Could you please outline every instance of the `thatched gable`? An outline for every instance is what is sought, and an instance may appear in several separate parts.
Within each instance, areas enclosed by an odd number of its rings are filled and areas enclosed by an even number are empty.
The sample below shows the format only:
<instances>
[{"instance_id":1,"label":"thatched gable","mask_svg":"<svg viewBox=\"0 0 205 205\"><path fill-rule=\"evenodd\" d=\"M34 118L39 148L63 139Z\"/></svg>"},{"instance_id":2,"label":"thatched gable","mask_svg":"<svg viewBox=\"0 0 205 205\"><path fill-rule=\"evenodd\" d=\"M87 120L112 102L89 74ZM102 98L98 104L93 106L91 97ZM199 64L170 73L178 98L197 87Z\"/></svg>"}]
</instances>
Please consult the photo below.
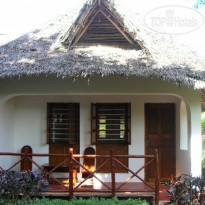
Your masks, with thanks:
<instances>
[{"instance_id":1,"label":"thatched gable","mask_svg":"<svg viewBox=\"0 0 205 205\"><path fill-rule=\"evenodd\" d=\"M139 21L139 16L135 15L130 16L129 12L124 11L124 13L118 14L120 7L117 0L100 1L106 3L106 7L115 15L117 22L121 22L124 30L129 38L136 42L143 49L126 49L101 45L100 46L78 47L74 49L68 50L68 44L72 43L71 36L75 37L79 36L79 33L75 33L81 18L86 19L84 15L95 4L100 2L92 0L87 3L80 12L72 8L72 0L69 12L47 23L40 28L19 38L0 47L0 78L10 77L26 75L30 76L35 75L55 75L63 78L70 77L75 78L81 76L101 75L103 76L116 74L128 77L131 75L138 77L151 78L156 77L168 81L173 82L179 85L183 84L189 87L198 89L205 88L205 62L199 58L190 50L184 47L181 47L176 44L172 37L153 32L146 27L143 22ZM62 45L62 39L64 39L64 45Z\"/></svg>"},{"instance_id":2,"label":"thatched gable","mask_svg":"<svg viewBox=\"0 0 205 205\"><path fill-rule=\"evenodd\" d=\"M118 13L116 13L112 5L106 0L94 0L86 4L85 4L79 16L72 26L71 26L66 34L63 38L62 43L69 48L78 46L103 45L119 47L126 48L130 48L139 50L143 48L142 42L134 37L134 34L129 32L123 20Z\"/></svg>"}]
</instances>

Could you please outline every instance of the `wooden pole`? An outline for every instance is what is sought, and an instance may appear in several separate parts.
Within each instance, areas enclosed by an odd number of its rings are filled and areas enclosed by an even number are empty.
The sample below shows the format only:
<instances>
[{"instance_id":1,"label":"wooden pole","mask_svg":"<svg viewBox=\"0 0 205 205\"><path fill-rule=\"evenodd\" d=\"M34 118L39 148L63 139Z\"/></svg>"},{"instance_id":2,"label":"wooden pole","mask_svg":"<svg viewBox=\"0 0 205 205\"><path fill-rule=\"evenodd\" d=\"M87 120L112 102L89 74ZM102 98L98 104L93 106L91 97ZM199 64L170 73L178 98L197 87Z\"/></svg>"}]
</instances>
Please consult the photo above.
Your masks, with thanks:
<instances>
[{"instance_id":1,"label":"wooden pole","mask_svg":"<svg viewBox=\"0 0 205 205\"><path fill-rule=\"evenodd\" d=\"M101 7L93 16L86 26L84 28L81 33L77 36L73 44L74 45L78 44L77 43L81 38L88 28L93 21L97 15L101 10Z\"/></svg>"},{"instance_id":2,"label":"wooden pole","mask_svg":"<svg viewBox=\"0 0 205 205\"><path fill-rule=\"evenodd\" d=\"M112 188L112 198L116 197L115 196L115 172L114 161L113 150L110 150L110 162L111 174Z\"/></svg>"},{"instance_id":3,"label":"wooden pole","mask_svg":"<svg viewBox=\"0 0 205 205\"><path fill-rule=\"evenodd\" d=\"M73 198L73 148L70 148L69 151L69 200L71 201Z\"/></svg>"},{"instance_id":4,"label":"wooden pole","mask_svg":"<svg viewBox=\"0 0 205 205\"><path fill-rule=\"evenodd\" d=\"M99 11L112 23L115 27L126 39L130 44L134 45L134 42L128 37L126 33L122 30L121 29L117 24L118 23L116 23L102 10Z\"/></svg>"},{"instance_id":5,"label":"wooden pole","mask_svg":"<svg viewBox=\"0 0 205 205\"><path fill-rule=\"evenodd\" d=\"M159 204L159 179L160 181L159 176L159 163L158 152L156 148L155 153L155 203L156 205Z\"/></svg>"},{"instance_id":6,"label":"wooden pole","mask_svg":"<svg viewBox=\"0 0 205 205\"><path fill-rule=\"evenodd\" d=\"M24 151L25 155L25 158L23 164L24 162L24 167L25 171L32 171L30 170L29 169L29 164L28 155L29 151L28 147L25 147L25 153Z\"/></svg>"},{"instance_id":7,"label":"wooden pole","mask_svg":"<svg viewBox=\"0 0 205 205\"><path fill-rule=\"evenodd\" d=\"M101 7L101 0L98 0L98 6Z\"/></svg>"}]
</instances>

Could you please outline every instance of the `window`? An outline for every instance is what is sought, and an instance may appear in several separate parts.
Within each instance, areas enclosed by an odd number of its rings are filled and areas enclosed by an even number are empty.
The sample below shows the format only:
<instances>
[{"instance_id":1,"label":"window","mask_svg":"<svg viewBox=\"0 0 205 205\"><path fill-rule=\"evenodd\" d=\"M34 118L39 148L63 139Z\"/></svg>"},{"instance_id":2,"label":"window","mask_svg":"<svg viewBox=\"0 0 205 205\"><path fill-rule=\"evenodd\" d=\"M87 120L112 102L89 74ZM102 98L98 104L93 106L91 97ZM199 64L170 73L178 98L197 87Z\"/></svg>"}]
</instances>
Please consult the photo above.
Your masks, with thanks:
<instances>
[{"instance_id":1,"label":"window","mask_svg":"<svg viewBox=\"0 0 205 205\"><path fill-rule=\"evenodd\" d=\"M66 144L70 145L79 143L78 142L79 134L79 104L77 103L48 103L48 143L51 144Z\"/></svg>"},{"instance_id":2,"label":"window","mask_svg":"<svg viewBox=\"0 0 205 205\"><path fill-rule=\"evenodd\" d=\"M92 137L91 135L92 140L92 144L130 144L130 104L128 103L98 103L96 104L92 104L91 108L91 112L92 118L91 123Z\"/></svg>"}]
</instances>

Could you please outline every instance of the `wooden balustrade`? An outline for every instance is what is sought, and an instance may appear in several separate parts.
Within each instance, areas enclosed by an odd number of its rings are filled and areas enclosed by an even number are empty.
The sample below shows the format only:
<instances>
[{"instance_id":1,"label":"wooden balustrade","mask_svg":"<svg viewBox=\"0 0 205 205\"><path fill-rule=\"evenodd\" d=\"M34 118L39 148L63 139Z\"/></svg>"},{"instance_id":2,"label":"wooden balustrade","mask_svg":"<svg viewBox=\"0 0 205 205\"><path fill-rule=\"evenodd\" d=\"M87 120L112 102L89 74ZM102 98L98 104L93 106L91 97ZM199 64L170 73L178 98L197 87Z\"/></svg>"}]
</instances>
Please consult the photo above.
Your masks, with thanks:
<instances>
[{"instance_id":1,"label":"wooden balustrade","mask_svg":"<svg viewBox=\"0 0 205 205\"><path fill-rule=\"evenodd\" d=\"M73 154L73 148L69 149L69 154L39 154L33 153L31 154L27 152L23 153L0 152L0 156L18 156L21 158L8 168L5 170L9 170L13 169L16 166L23 160L25 161L32 162L39 170L45 171L45 167L44 167L33 160L33 157L48 157L52 156L61 157L67 157L67 159L60 164L53 167L53 169L49 171L47 175L55 181L60 185L63 186L65 191L69 193L69 200L73 200L72 199L76 192L80 192L79 188L83 183L91 177L93 177L97 180L104 186L107 188L107 192L111 193L112 198L116 196L116 193L129 191L131 190L122 190L122 187L128 183L134 176L141 182L145 184L150 189L142 190L133 190L136 192L155 192L155 204L159 204L159 167L158 154L156 150L154 155L114 155L112 150L110 151L110 155L85 155ZM53 172L63 164L67 160L69 161L68 171L69 169L69 187L65 187L59 180L52 175ZM130 168L121 163L118 159L123 158L127 158L146 159L150 159L149 161L136 171L131 170ZM138 174L150 164L154 162L155 168L155 184L156 185L152 186L143 179L138 175ZM79 161L80 158L106 158L106 161L102 164L96 170L92 171L89 170L85 167ZM115 164L119 164L128 171L132 175L119 185L116 188L116 179ZM96 174L100 168L104 166L106 163L110 163L111 186L102 181ZM75 182L73 175L76 172L73 170L79 169L80 167L88 172L90 174L86 178L77 184ZM0 170L4 170L2 166L0 165ZM101 190L94 190L97 192L101 192ZM31 170L26 170L29 171Z\"/></svg>"}]
</instances>

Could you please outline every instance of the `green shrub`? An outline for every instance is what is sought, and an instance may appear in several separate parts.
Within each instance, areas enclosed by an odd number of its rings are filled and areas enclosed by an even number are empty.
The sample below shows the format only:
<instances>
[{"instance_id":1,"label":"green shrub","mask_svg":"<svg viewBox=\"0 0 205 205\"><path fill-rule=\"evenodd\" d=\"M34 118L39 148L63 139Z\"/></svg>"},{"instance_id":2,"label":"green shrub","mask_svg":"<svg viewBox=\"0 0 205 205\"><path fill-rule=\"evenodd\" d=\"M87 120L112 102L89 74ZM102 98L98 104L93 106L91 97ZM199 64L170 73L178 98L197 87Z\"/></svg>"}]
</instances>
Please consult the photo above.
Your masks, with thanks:
<instances>
[{"instance_id":1,"label":"green shrub","mask_svg":"<svg viewBox=\"0 0 205 205\"><path fill-rule=\"evenodd\" d=\"M13 204L17 204L17 203L19 196L21 196L23 200L21 200L27 202L29 201L31 196L36 197L48 184L47 180L45 180L45 177L43 173L40 174L36 172L30 172L22 171L22 172L10 170L11 171L0 171L0 199L4 200L5 204L9 204L9 203Z\"/></svg>"},{"instance_id":2,"label":"green shrub","mask_svg":"<svg viewBox=\"0 0 205 205\"><path fill-rule=\"evenodd\" d=\"M134 199L120 200L116 198L112 199L98 198L93 198L85 199L81 198L77 199L75 198L71 201L56 199L51 200L46 198L35 201L32 201L28 204L35 205L148 205L149 203L144 200Z\"/></svg>"},{"instance_id":3,"label":"green shrub","mask_svg":"<svg viewBox=\"0 0 205 205\"><path fill-rule=\"evenodd\" d=\"M201 115L201 125L202 133L205 133L205 112L202 112Z\"/></svg>"},{"instance_id":4,"label":"green shrub","mask_svg":"<svg viewBox=\"0 0 205 205\"><path fill-rule=\"evenodd\" d=\"M144 200L136 199L130 199L130 198L126 200L120 200L116 198L112 199L98 198L93 198L95 197L87 199L79 198L80 199L75 198L71 201L59 199L50 199L46 198L40 199L30 200L29 202L25 202L25 200L21 200L15 201L14 205L15 204L18 205L26 205L24 204L33 205L148 205L149 203ZM0 205L5 205L5 204L9 205L14 204L11 201L9 201L1 200L0 198Z\"/></svg>"},{"instance_id":5,"label":"green shrub","mask_svg":"<svg viewBox=\"0 0 205 205\"><path fill-rule=\"evenodd\" d=\"M187 205L196 204L194 205L201 204L205 204L205 200L204 198L205 194L204 190L205 184L204 178L198 177L193 177L190 175L188 175L184 174L180 176L173 180L168 181L164 184L170 186L170 190L168 192L170 195L170 201L168 204L176 205L180 204L181 205Z\"/></svg>"},{"instance_id":6,"label":"green shrub","mask_svg":"<svg viewBox=\"0 0 205 205\"><path fill-rule=\"evenodd\" d=\"M205 177L205 112L201 113L201 123L202 137L202 175L204 179Z\"/></svg>"},{"instance_id":7,"label":"green shrub","mask_svg":"<svg viewBox=\"0 0 205 205\"><path fill-rule=\"evenodd\" d=\"M205 179L205 137L203 134L202 137L202 175Z\"/></svg>"}]
</instances>

